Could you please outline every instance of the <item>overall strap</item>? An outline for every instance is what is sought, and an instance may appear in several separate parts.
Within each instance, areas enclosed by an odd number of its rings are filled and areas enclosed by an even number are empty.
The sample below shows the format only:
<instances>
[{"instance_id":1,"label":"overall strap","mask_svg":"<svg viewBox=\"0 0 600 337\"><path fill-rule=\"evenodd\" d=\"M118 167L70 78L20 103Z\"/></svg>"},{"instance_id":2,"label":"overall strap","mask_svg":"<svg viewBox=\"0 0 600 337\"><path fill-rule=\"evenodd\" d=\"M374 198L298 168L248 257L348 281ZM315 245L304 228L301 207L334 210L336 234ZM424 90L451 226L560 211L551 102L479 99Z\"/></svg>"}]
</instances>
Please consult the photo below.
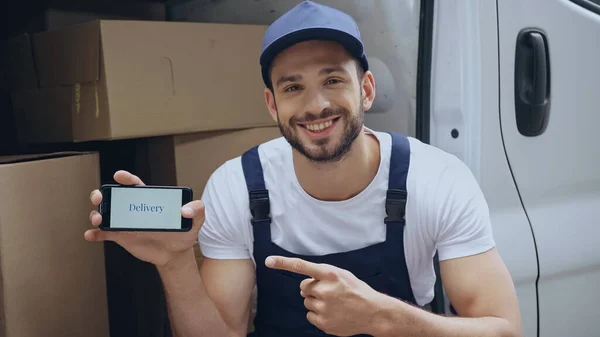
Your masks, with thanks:
<instances>
[{"instance_id":1,"label":"overall strap","mask_svg":"<svg viewBox=\"0 0 600 337\"><path fill-rule=\"evenodd\" d=\"M406 183L410 161L410 145L408 137L390 132L392 140L392 146L389 171L389 183L386 199L386 212L387 216L385 220L386 224L400 223L404 226L404 220L407 196L407 190Z\"/></svg>"},{"instance_id":2,"label":"overall strap","mask_svg":"<svg viewBox=\"0 0 600 337\"><path fill-rule=\"evenodd\" d=\"M249 205L252 216L251 222L253 226L254 238L255 242L271 242L270 224L271 222L270 213L270 203L268 190L266 189L262 167L257 145L243 154L241 158L244 175L249 195Z\"/></svg>"}]
</instances>

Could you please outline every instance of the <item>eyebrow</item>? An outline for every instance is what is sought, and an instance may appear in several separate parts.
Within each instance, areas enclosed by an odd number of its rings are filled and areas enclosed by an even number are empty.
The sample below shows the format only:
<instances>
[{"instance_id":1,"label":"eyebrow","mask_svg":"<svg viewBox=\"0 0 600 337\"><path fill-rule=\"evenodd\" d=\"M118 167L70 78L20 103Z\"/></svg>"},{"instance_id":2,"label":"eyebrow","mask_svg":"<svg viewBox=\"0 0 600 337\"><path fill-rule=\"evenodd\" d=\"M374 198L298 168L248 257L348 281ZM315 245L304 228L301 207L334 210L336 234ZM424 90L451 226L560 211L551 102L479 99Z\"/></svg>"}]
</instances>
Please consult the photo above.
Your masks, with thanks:
<instances>
[{"instance_id":1,"label":"eyebrow","mask_svg":"<svg viewBox=\"0 0 600 337\"><path fill-rule=\"evenodd\" d=\"M303 78L302 77L301 75L291 75L289 76L282 76L278 79L276 83L276 87L278 87L282 84L286 82L294 82L299 81Z\"/></svg>"},{"instance_id":2,"label":"eyebrow","mask_svg":"<svg viewBox=\"0 0 600 337\"><path fill-rule=\"evenodd\" d=\"M302 80L302 76L300 75L284 75L279 78L276 83L276 87L278 87L282 84L288 82L296 82ZM346 69L344 67L340 66L333 66L331 67L327 67L320 70L318 74L320 76L330 74L336 72L348 73Z\"/></svg>"},{"instance_id":3,"label":"eyebrow","mask_svg":"<svg viewBox=\"0 0 600 337\"><path fill-rule=\"evenodd\" d=\"M347 73L346 69L344 67L340 66L333 66L331 67L327 67L320 70L319 73L320 76L323 75L329 74L334 72L338 72Z\"/></svg>"}]
</instances>

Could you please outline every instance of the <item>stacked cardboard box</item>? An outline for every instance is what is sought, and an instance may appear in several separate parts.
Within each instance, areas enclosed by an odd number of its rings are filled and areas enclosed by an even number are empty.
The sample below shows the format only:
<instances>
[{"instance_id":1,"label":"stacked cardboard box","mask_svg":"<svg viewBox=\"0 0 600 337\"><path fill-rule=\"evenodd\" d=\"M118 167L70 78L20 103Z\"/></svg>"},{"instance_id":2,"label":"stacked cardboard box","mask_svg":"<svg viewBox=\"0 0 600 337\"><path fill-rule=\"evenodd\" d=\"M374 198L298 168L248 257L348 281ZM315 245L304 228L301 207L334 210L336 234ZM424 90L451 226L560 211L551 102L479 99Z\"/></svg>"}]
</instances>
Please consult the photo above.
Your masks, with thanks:
<instances>
[{"instance_id":1,"label":"stacked cardboard box","mask_svg":"<svg viewBox=\"0 0 600 337\"><path fill-rule=\"evenodd\" d=\"M110 3L92 2L78 1L71 4L59 3L51 4L51 6L27 20L26 24L23 28L23 33L36 33L46 31L51 31L68 27L73 25L87 22L98 19L140 20L153 21L165 21L167 16L166 13L166 7L163 2L137 1L133 2L123 1L114 1Z\"/></svg>"},{"instance_id":2,"label":"stacked cardboard box","mask_svg":"<svg viewBox=\"0 0 600 337\"><path fill-rule=\"evenodd\" d=\"M10 92L19 142L39 148L66 149L98 149L101 159L93 169L86 166L64 170L96 175L100 169L102 179L78 186L80 193L66 199L43 193L36 194L36 201L42 203L47 199L63 202L65 207L54 210L55 214L66 214L66 204L76 208L72 216L85 213L85 218L65 230L77 236L75 246L99 247L83 241L82 233L89 224L89 192L103 183L111 182L112 173L118 169L128 169L141 177L147 184L190 186L199 199L210 175L217 167L253 146L280 136L279 130L266 109L258 62L262 39L266 26L126 20L92 20L33 34L21 34L9 42L7 83ZM136 259L114 243L106 243L103 248L106 265L106 290L97 297L107 293L111 336L171 336L161 282L153 266ZM45 335L62 332L66 335L90 335L44 326ZM81 324L102 324L102 317L90 319L83 310ZM23 208L16 208L14 218L7 223L12 226L15 218L30 216ZM52 229L53 222L66 223L57 215L56 219L39 221ZM79 256L89 262L98 264L97 257ZM78 165L68 156L60 163ZM83 303L69 303L69 310L80 307ZM199 266L202 259L200 251L195 247ZM107 309L98 305L94 309L104 314ZM77 276L81 269L64 271ZM68 279L49 277L61 284ZM76 289L89 285L85 282L77 284ZM99 329L98 335L106 336L106 330ZM51 171L44 177L52 181ZM24 336L17 332L6 336ZM0 221L0 227L6 226L6 221ZM120 147L122 143L135 145Z\"/></svg>"},{"instance_id":3,"label":"stacked cardboard box","mask_svg":"<svg viewBox=\"0 0 600 337\"><path fill-rule=\"evenodd\" d=\"M30 55L18 52L26 48L30 49L30 34L57 30L78 24L100 19L140 20L153 21L165 21L167 17L165 3L160 1L146 0L112 0L90 1L50 0L44 2L44 10L33 10L31 15L18 16L9 22L4 22L3 39L0 50L0 155L19 153L26 151L28 147L26 142L19 142L10 94L11 91L33 88L37 87L37 79L35 71L31 66L33 62Z\"/></svg>"},{"instance_id":4,"label":"stacked cardboard box","mask_svg":"<svg viewBox=\"0 0 600 337\"><path fill-rule=\"evenodd\" d=\"M97 187L100 181L99 168L99 156L95 153L58 153L35 156L22 156L0 157L0 274L1 318L0 335L9 337L74 336L107 337L109 333L104 258L102 244L89 244L82 239L83 232L88 228L90 207L88 197L91 190Z\"/></svg>"},{"instance_id":5,"label":"stacked cardboard box","mask_svg":"<svg viewBox=\"0 0 600 337\"><path fill-rule=\"evenodd\" d=\"M196 193L194 198L199 198L211 174L224 162L240 155L249 148L280 136L280 131L276 126L225 131L218 131L180 135L148 138L137 141L136 152L136 173L144 180L156 185L169 185L190 186ZM197 262L201 264L202 256L197 244L195 250Z\"/></svg>"},{"instance_id":6,"label":"stacked cardboard box","mask_svg":"<svg viewBox=\"0 0 600 337\"><path fill-rule=\"evenodd\" d=\"M11 60L19 60L10 67L9 78L16 78L19 85L12 93L20 141L26 142L74 142L122 139L274 125L264 105L261 80L257 66L265 26L139 21L98 20L50 32L21 36L13 41Z\"/></svg>"}]
</instances>

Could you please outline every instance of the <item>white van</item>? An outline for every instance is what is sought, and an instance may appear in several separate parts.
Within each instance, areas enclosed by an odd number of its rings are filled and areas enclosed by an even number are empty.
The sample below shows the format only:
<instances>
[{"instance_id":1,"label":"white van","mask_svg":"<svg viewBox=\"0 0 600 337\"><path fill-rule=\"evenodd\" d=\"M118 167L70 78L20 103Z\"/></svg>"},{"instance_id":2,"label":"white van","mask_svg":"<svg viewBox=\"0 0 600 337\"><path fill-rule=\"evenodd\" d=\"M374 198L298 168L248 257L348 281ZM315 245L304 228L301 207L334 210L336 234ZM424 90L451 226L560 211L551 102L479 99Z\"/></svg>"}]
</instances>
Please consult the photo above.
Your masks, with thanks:
<instances>
[{"instance_id":1,"label":"white van","mask_svg":"<svg viewBox=\"0 0 600 337\"><path fill-rule=\"evenodd\" d=\"M379 131L393 131L416 137L459 157L468 165L478 180L488 201L499 251L510 269L517 289L527 337L600 336L600 319L596 310L600 300L600 222L593 213L600 210L600 144L594 131L600 122L600 0L316 0L321 3L338 8L354 16L361 30L377 85L377 99L374 107L366 116L366 125ZM269 24L299 2L290 0L223 0L219 1L173 0L170 6L170 19L184 21ZM451 312L443 296L436 296L431 310Z\"/></svg>"}]
</instances>

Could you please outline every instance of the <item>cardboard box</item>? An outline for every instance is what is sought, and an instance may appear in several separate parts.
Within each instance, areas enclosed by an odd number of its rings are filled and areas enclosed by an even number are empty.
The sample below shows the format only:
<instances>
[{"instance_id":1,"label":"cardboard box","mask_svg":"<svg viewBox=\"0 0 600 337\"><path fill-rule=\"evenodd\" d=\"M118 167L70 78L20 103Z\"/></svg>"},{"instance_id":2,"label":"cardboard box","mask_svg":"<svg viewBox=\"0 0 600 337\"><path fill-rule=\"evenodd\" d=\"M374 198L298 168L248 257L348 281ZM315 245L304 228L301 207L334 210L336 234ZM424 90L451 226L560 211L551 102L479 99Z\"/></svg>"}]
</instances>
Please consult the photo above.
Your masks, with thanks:
<instances>
[{"instance_id":1,"label":"cardboard box","mask_svg":"<svg viewBox=\"0 0 600 337\"><path fill-rule=\"evenodd\" d=\"M83 234L89 227L89 213L92 208L89 199L90 191L99 186L99 159L97 153L56 153L54 154L0 157L0 244L1 294L2 298L0 335L8 337L73 336L108 337L109 332L103 245L84 241Z\"/></svg>"},{"instance_id":2,"label":"cardboard box","mask_svg":"<svg viewBox=\"0 0 600 337\"><path fill-rule=\"evenodd\" d=\"M199 132L275 125L266 108L258 62L263 35L267 26L198 23L100 20L55 31L32 35L33 59L40 87L13 93L16 119L24 124L20 137L24 142L46 142L106 140L172 135Z\"/></svg>"},{"instance_id":3,"label":"cardboard box","mask_svg":"<svg viewBox=\"0 0 600 337\"><path fill-rule=\"evenodd\" d=\"M194 192L194 199L200 199L208 179L216 169L227 161L241 155L252 147L281 136L280 132L278 127L261 127L235 130L210 132L142 139L137 141L136 152L136 168L135 172L146 184L159 185L169 185L190 186ZM194 249L197 264L199 268L204 258L197 243ZM254 329L251 315L248 324L250 331Z\"/></svg>"},{"instance_id":4,"label":"cardboard box","mask_svg":"<svg viewBox=\"0 0 600 337\"><path fill-rule=\"evenodd\" d=\"M209 178L215 170L227 161L241 155L250 148L281 136L279 127L262 127L234 130L198 133L182 135L161 137L155 137L139 140L136 152L136 163L137 173L147 184L160 185L172 185L187 186L193 189L195 199L199 199Z\"/></svg>"},{"instance_id":5,"label":"cardboard box","mask_svg":"<svg viewBox=\"0 0 600 337\"><path fill-rule=\"evenodd\" d=\"M92 3L85 3L78 5L64 6L67 8L49 8L29 20L24 30L24 33L35 33L60 29L74 25L100 19L123 20L133 20L166 21L166 7L164 3L158 2L126 2L124 3L98 4Z\"/></svg>"},{"instance_id":6,"label":"cardboard box","mask_svg":"<svg viewBox=\"0 0 600 337\"><path fill-rule=\"evenodd\" d=\"M140 140L136 152L136 173L146 184L161 185L172 185L187 186L193 189L195 199L200 199L208 179L216 169L227 161L241 155L247 150L254 146L279 137L281 134L278 127L263 127L226 131L199 133L175 136L157 137ZM200 264L203 256L197 245L195 246L196 261Z\"/></svg>"},{"instance_id":7,"label":"cardboard box","mask_svg":"<svg viewBox=\"0 0 600 337\"><path fill-rule=\"evenodd\" d=\"M38 87L37 77L33 62L31 49L30 34L61 29L71 26L97 20L133 20L166 21L166 7L164 3L156 2L139 2L127 3L111 3L107 4L93 3L70 4L64 8L49 8L37 14L27 22L25 27L5 42L3 54L9 59L3 61L2 67L7 76L0 83L3 89L13 90L29 89Z\"/></svg>"}]
</instances>

